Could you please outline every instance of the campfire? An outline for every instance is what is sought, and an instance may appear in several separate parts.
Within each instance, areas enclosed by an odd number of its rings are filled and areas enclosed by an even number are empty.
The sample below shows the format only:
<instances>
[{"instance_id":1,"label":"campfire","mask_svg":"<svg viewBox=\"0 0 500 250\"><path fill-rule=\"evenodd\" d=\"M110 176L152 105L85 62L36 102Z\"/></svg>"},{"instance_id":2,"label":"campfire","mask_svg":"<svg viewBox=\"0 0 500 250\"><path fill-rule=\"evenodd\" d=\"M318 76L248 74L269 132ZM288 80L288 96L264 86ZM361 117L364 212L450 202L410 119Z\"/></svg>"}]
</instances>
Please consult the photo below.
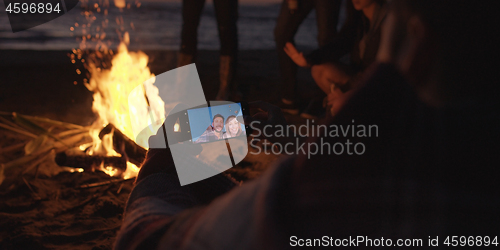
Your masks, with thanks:
<instances>
[{"instance_id":1,"label":"campfire","mask_svg":"<svg viewBox=\"0 0 500 250\"><path fill-rule=\"evenodd\" d=\"M126 167L119 163L119 167L102 163L99 169L113 176L121 176L125 178L136 177L138 166L145 157L145 150L148 146L147 138L154 133L160 127L164 117L164 103L158 95L158 90L154 85L154 76L147 68L148 56L141 52L129 52L126 46L128 39L128 33L125 33L125 41L119 45L118 52L111 61L112 67L105 71L91 63L88 67L91 77L86 87L94 93L93 111L98 114L98 118L90 128L90 134L94 143L86 149L89 155L106 155L109 162L115 162L111 160L117 157L126 158ZM138 136L142 131L147 131L147 136Z\"/></svg>"},{"instance_id":2,"label":"campfire","mask_svg":"<svg viewBox=\"0 0 500 250\"><path fill-rule=\"evenodd\" d=\"M94 99L92 108L98 117L91 126L83 126L52 120L46 118L23 115L15 113L1 113L0 120L0 128L6 129L24 138L22 142L3 149L1 153L6 154L18 150L24 150L24 156L10 162L2 163L0 171L0 183L4 177L4 171L20 165L28 165L23 174L37 174L42 173L49 176L54 175L62 171L78 172L89 171L102 171L111 176L129 179L137 175L138 167L145 157L147 146L147 136L138 137L139 133L150 135L154 134L161 125L164 115L164 103L158 95L158 91L154 85L154 76L147 67L148 56L141 52L134 53L128 51L125 42L119 45L118 53L113 57L111 69L102 70L94 65L89 65L89 70L91 77L86 87L93 92ZM142 141L136 140L143 137Z\"/></svg>"},{"instance_id":3,"label":"campfire","mask_svg":"<svg viewBox=\"0 0 500 250\"><path fill-rule=\"evenodd\" d=\"M74 64L77 59L83 63L88 72L88 78L84 83L87 88L94 93L92 109L98 118L89 126L82 126L44 118L4 112L0 113L0 128L8 130L22 138L20 143L2 149L1 155L23 150L22 156L9 162L0 164L0 184L3 182L9 170L21 165L26 166L21 175L40 175L52 176L64 171L76 172L91 171L101 171L111 176L126 180L137 176L139 166L144 159L148 145L147 139L156 132L163 122L165 116L164 103L158 94L158 89L154 86L155 77L147 67L148 57L144 52L129 52L127 48L130 39L128 32L124 32L116 52L109 50L103 41L105 34L102 27L97 27L95 49L85 61L83 50L88 46L88 39L92 37L88 31L90 24L85 24L83 31L81 49L74 49L71 59ZM89 11L83 11L90 23L96 20ZM92 6L99 12L102 6L96 5ZM117 20L117 23L123 24L123 20ZM78 75L83 72L77 68ZM110 63L105 60L111 58ZM76 23L75 27L81 26Z\"/></svg>"}]
</instances>

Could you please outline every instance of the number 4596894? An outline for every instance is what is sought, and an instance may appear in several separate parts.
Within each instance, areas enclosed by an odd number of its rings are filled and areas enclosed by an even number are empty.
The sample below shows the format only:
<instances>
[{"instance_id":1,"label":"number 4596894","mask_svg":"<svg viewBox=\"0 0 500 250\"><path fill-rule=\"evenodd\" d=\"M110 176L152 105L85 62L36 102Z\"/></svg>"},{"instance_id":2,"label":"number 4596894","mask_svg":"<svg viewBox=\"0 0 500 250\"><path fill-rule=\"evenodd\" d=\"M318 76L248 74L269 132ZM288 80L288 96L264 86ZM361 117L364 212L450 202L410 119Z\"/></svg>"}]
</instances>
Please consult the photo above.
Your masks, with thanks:
<instances>
[{"instance_id":1,"label":"number 4596894","mask_svg":"<svg viewBox=\"0 0 500 250\"><path fill-rule=\"evenodd\" d=\"M448 236L443 243L444 245L451 246L489 246L491 245L498 246L497 236L493 237L495 238L491 238L488 236Z\"/></svg>"},{"instance_id":2,"label":"number 4596894","mask_svg":"<svg viewBox=\"0 0 500 250\"><path fill-rule=\"evenodd\" d=\"M21 13L25 14L29 13L33 14L37 13L38 14L57 12L58 14L61 10L60 9L59 3L58 3L53 7L51 3L9 3L6 9L6 12L11 13L17 14Z\"/></svg>"}]
</instances>

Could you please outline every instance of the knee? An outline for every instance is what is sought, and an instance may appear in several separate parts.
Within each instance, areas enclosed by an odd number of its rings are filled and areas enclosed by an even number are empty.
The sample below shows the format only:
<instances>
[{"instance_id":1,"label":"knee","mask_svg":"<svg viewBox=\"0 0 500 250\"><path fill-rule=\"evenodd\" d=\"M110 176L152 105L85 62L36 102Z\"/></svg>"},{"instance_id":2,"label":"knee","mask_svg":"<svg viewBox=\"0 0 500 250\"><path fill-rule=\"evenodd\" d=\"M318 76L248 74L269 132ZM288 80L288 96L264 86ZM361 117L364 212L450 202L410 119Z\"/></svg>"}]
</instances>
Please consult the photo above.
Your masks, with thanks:
<instances>
[{"instance_id":1,"label":"knee","mask_svg":"<svg viewBox=\"0 0 500 250\"><path fill-rule=\"evenodd\" d=\"M324 73L326 69L325 70L325 65L321 64L319 65L313 65L311 69L311 74L313 78L317 84L321 84L319 83L322 82L322 78L324 78Z\"/></svg>"}]
</instances>

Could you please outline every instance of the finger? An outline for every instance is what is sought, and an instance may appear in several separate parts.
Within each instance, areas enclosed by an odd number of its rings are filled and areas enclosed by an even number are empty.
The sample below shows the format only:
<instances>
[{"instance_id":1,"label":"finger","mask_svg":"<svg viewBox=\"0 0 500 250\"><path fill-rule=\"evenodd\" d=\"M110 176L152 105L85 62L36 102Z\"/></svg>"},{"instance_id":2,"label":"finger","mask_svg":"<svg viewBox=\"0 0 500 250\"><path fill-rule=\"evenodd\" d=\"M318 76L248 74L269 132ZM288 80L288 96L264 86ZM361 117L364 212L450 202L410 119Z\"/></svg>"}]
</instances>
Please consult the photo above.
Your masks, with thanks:
<instances>
[{"instance_id":1,"label":"finger","mask_svg":"<svg viewBox=\"0 0 500 250\"><path fill-rule=\"evenodd\" d=\"M286 47L284 47L284 50L287 55L291 58L295 57L294 56L293 52L291 51Z\"/></svg>"},{"instance_id":2,"label":"finger","mask_svg":"<svg viewBox=\"0 0 500 250\"><path fill-rule=\"evenodd\" d=\"M292 43L288 42L287 42L285 46L286 49L293 53L298 53L297 49L296 48Z\"/></svg>"},{"instance_id":3,"label":"finger","mask_svg":"<svg viewBox=\"0 0 500 250\"><path fill-rule=\"evenodd\" d=\"M303 54L303 52L300 52L299 55L302 59L306 59L305 58Z\"/></svg>"}]
</instances>

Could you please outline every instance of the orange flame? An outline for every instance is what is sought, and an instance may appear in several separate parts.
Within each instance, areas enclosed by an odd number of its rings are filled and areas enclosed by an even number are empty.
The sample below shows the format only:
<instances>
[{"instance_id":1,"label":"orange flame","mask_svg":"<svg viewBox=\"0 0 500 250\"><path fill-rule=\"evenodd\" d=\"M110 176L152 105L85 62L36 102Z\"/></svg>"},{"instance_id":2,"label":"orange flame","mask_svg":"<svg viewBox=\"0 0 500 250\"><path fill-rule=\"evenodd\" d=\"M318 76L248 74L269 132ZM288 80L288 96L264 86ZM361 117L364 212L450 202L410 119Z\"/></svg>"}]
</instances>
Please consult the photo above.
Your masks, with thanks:
<instances>
[{"instance_id":1,"label":"orange flame","mask_svg":"<svg viewBox=\"0 0 500 250\"><path fill-rule=\"evenodd\" d=\"M158 95L158 89L153 85L155 77L150 71L147 66L148 60L148 56L142 52L129 52L126 45L129 39L127 32L124 37L124 41L118 46L118 52L111 61L112 65L111 69L102 69L89 62L88 68L91 75L89 82L85 84L88 89L94 92L93 96L94 100L92 109L98 115L98 119L94 123L90 132L95 143L88 154L97 154L111 156L121 156L113 148L112 133L104 136L101 141L98 136L101 129L108 124L111 123L125 135L147 149L147 138L142 138L146 141L137 142L136 140L138 133L137 128L144 128L149 126L150 130L148 135L154 134L163 121L164 113L164 103ZM122 175L123 178L130 178L137 175L139 168L130 162L127 162L127 170L123 173L118 173L115 169L101 165L100 169L111 176ZM141 90L142 95L137 96L137 89ZM134 92L133 98L128 97ZM131 118L131 111L133 115Z\"/></svg>"}]
</instances>

